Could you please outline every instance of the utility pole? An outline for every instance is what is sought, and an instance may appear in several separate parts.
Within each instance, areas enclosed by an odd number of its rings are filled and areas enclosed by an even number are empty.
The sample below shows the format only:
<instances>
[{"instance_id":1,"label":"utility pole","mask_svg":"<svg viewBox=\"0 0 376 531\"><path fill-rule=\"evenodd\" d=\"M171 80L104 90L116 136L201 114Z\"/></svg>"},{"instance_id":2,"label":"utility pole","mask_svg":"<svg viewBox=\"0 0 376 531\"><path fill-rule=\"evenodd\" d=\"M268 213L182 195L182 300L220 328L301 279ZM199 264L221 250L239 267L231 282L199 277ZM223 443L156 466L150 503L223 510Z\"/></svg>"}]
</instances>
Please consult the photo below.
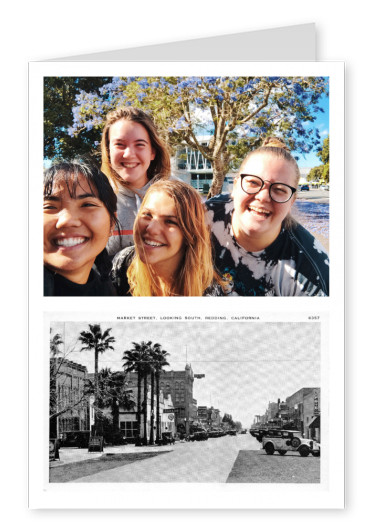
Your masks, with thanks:
<instances>
[{"instance_id":1,"label":"utility pole","mask_svg":"<svg viewBox=\"0 0 376 531\"><path fill-rule=\"evenodd\" d=\"M185 389L185 426L186 436L189 436L190 432L189 423L189 415L190 417L189 410L189 403L188 394L189 384L190 386L189 378L187 374L187 369L186 369L188 364L187 357L187 344L186 346L186 359L185 378L186 382Z\"/></svg>"}]
</instances>

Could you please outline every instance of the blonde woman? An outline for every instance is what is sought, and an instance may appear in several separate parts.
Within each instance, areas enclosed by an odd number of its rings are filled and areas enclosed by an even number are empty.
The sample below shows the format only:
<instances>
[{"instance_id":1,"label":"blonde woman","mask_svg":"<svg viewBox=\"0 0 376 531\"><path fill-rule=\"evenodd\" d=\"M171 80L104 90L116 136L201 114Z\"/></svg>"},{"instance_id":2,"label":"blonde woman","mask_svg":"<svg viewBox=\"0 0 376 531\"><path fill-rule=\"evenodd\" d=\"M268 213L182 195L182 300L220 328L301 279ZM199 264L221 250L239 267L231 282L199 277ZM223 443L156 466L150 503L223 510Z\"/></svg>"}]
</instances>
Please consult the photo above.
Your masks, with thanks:
<instances>
[{"instance_id":1,"label":"blonde woman","mask_svg":"<svg viewBox=\"0 0 376 531\"><path fill-rule=\"evenodd\" d=\"M133 244L133 226L138 209L147 190L153 183L160 179L166 179L170 177L170 157L167 146L159 135L156 127L151 117L142 110L132 107L125 107L114 110L107 115L101 143L102 165L101 169L109 179L117 196L117 211L120 230L114 231L109 240L107 248L110 256L112 257L123 248Z\"/></svg>"},{"instance_id":2,"label":"blonde woman","mask_svg":"<svg viewBox=\"0 0 376 531\"><path fill-rule=\"evenodd\" d=\"M296 197L300 174L296 161L282 141L274 137L269 137L264 142L262 147L249 153L243 162L235 179L232 195L221 195L207 201L206 205L209 211L213 241L215 249L215 263L219 272L232 286L232 294L247 296L329 296L329 259L322 245L304 228L291 217L291 209Z\"/></svg>"},{"instance_id":3,"label":"blonde woman","mask_svg":"<svg viewBox=\"0 0 376 531\"><path fill-rule=\"evenodd\" d=\"M126 248L116 255L113 262L112 278L119 295L146 296L201 296L206 295L219 296L225 294L222 288L224 284L213 268L210 234L205 215L205 209L198 192L192 186L180 181L163 180L156 183L147 191L136 218L134 226L135 247Z\"/></svg>"}]
</instances>

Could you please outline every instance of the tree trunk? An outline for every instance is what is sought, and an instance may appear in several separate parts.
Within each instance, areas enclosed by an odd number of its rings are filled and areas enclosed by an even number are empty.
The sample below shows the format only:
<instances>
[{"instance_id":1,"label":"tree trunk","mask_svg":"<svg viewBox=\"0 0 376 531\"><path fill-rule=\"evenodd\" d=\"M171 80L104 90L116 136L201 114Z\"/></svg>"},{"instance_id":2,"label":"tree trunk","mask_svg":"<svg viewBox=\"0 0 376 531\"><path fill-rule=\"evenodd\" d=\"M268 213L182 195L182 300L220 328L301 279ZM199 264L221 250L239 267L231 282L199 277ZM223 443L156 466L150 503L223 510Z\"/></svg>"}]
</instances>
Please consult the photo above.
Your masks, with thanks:
<instances>
[{"instance_id":1,"label":"tree trunk","mask_svg":"<svg viewBox=\"0 0 376 531\"><path fill-rule=\"evenodd\" d=\"M213 172L213 177L212 184L208 193L207 198L208 199L217 195L221 193L222 191L224 180L228 171L229 167L229 155L225 152L219 152L212 162Z\"/></svg>"},{"instance_id":2,"label":"tree trunk","mask_svg":"<svg viewBox=\"0 0 376 531\"><path fill-rule=\"evenodd\" d=\"M94 435L98 434L97 433L97 426L98 422L96 409L98 406L99 389L98 376L98 351L95 347L95 366L94 371L95 369L94 376L94 407L95 405L94 412Z\"/></svg>"},{"instance_id":3,"label":"tree trunk","mask_svg":"<svg viewBox=\"0 0 376 531\"><path fill-rule=\"evenodd\" d=\"M144 393L143 414L143 424L144 428L143 439L143 444L146 446L148 444L147 435L147 372L145 372L144 377Z\"/></svg>"},{"instance_id":4,"label":"tree trunk","mask_svg":"<svg viewBox=\"0 0 376 531\"><path fill-rule=\"evenodd\" d=\"M141 369L139 366L138 371L138 377L137 398L137 427L136 446L140 446L141 444L141 387L142 383L141 378Z\"/></svg>"},{"instance_id":5,"label":"tree trunk","mask_svg":"<svg viewBox=\"0 0 376 531\"><path fill-rule=\"evenodd\" d=\"M119 405L118 400L114 397L112 403L113 401L112 407L113 413L113 417L112 430L114 435L116 435L119 431Z\"/></svg>"},{"instance_id":6,"label":"tree trunk","mask_svg":"<svg viewBox=\"0 0 376 531\"><path fill-rule=\"evenodd\" d=\"M159 371L157 371L156 374L156 444L160 444L161 435L160 430L160 387L159 383L160 383Z\"/></svg>"},{"instance_id":7,"label":"tree trunk","mask_svg":"<svg viewBox=\"0 0 376 531\"><path fill-rule=\"evenodd\" d=\"M151 405L150 426L150 434L149 441L150 445L154 445L154 368L152 368L151 371Z\"/></svg>"}]
</instances>

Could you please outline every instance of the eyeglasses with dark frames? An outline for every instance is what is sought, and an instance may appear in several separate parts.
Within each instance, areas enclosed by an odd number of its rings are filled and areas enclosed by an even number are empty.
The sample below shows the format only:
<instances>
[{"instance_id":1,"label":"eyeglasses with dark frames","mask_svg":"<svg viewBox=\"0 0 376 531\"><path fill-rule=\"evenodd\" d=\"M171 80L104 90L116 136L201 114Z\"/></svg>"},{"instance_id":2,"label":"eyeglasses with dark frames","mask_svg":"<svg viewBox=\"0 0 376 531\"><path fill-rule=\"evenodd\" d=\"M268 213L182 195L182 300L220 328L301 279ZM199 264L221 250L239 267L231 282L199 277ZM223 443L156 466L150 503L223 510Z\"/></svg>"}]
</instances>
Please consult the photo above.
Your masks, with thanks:
<instances>
[{"instance_id":1,"label":"eyeglasses with dark frames","mask_svg":"<svg viewBox=\"0 0 376 531\"><path fill-rule=\"evenodd\" d=\"M271 199L275 202L280 203L284 203L290 200L293 195L297 189L288 185L284 183L276 182L272 183L257 176L245 174L240 174L241 182L241 187L244 192L250 195L254 195L260 192L264 186L266 182L270 183L269 188L269 195Z\"/></svg>"}]
</instances>

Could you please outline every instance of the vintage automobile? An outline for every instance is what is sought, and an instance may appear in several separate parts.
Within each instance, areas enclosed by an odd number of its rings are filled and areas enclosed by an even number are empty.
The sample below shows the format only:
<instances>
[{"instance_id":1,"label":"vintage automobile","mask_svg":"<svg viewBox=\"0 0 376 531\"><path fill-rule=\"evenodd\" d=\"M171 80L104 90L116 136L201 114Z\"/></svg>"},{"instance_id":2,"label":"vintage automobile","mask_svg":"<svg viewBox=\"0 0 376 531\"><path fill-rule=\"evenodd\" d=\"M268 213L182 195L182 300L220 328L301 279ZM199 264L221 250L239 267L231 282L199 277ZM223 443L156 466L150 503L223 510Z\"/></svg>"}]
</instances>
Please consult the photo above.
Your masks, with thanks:
<instances>
[{"instance_id":1,"label":"vintage automobile","mask_svg":"<svg viewBox=\"0 0 376 531\"><path fill-rule=\"evenodd\" d=\"M207 440L208 438L208 433L206 430L202 429L203 430L197 430L193 433L192 433L188 436L188 440L191 442L198 441Z\"/></svg>"},{"instance_id":2,"label":"vintage automobile","mask_svg":"<svg viewBox=\"0 0 376 531\"><path fill-rule=\"evenodd\" d=\"M168 445L175 444L175 438L171 431L166 431L162 433L161 442L162 445Z\"/></svg>"},{"instance_id":3,"label":"vintage automobile","mask_svg":"<svg viewBox=\"0 0 376 531\"><path fill-rule=\"evenodd\" d=\"M223 437L222 436L226 435L226 432L220 428L212 428L208 430L208 436L211 438Z\"/></svg>"},{"instance_id":4,"label":"vintage automobile","mask_svg":"<svg viewBox=\"0 0 376 531\"><path fill-rule=\"evenodd\" d=\"M313 440L304 438L299 431L291 430L269 430L262 435L262 447L268 455L273 455L276 450L281 455L285 455L289 451L298 452L302 457L306 457L311 454L316 457L320 457L320 444Z\"/></svg>"},{"instance_id":5,"label":"vintage automobile","mask_svg":"<svg viewBox=\"0 0 376 531\"><path fill-rule=\"evenodd\" d=\"M251 428L249 431L252 436L255 437L261 444L263 436L267 434L269 430L267 429L269 428Z\"/></svg>"},{"instance_id":6,"label":"vintage automobile","mask_svg":"<svg viewBox=\"0 0 376 531\"><path fill-rule=\"evenodd\" d=\"M70 447L87 448L88 446L90 435L90 430L85 430L87 431L81 430L82 431L76 430L78 431L70 431L65 432L60 435L60 441L59 443L61 447Z\"/></svg>"}]
</instances>

